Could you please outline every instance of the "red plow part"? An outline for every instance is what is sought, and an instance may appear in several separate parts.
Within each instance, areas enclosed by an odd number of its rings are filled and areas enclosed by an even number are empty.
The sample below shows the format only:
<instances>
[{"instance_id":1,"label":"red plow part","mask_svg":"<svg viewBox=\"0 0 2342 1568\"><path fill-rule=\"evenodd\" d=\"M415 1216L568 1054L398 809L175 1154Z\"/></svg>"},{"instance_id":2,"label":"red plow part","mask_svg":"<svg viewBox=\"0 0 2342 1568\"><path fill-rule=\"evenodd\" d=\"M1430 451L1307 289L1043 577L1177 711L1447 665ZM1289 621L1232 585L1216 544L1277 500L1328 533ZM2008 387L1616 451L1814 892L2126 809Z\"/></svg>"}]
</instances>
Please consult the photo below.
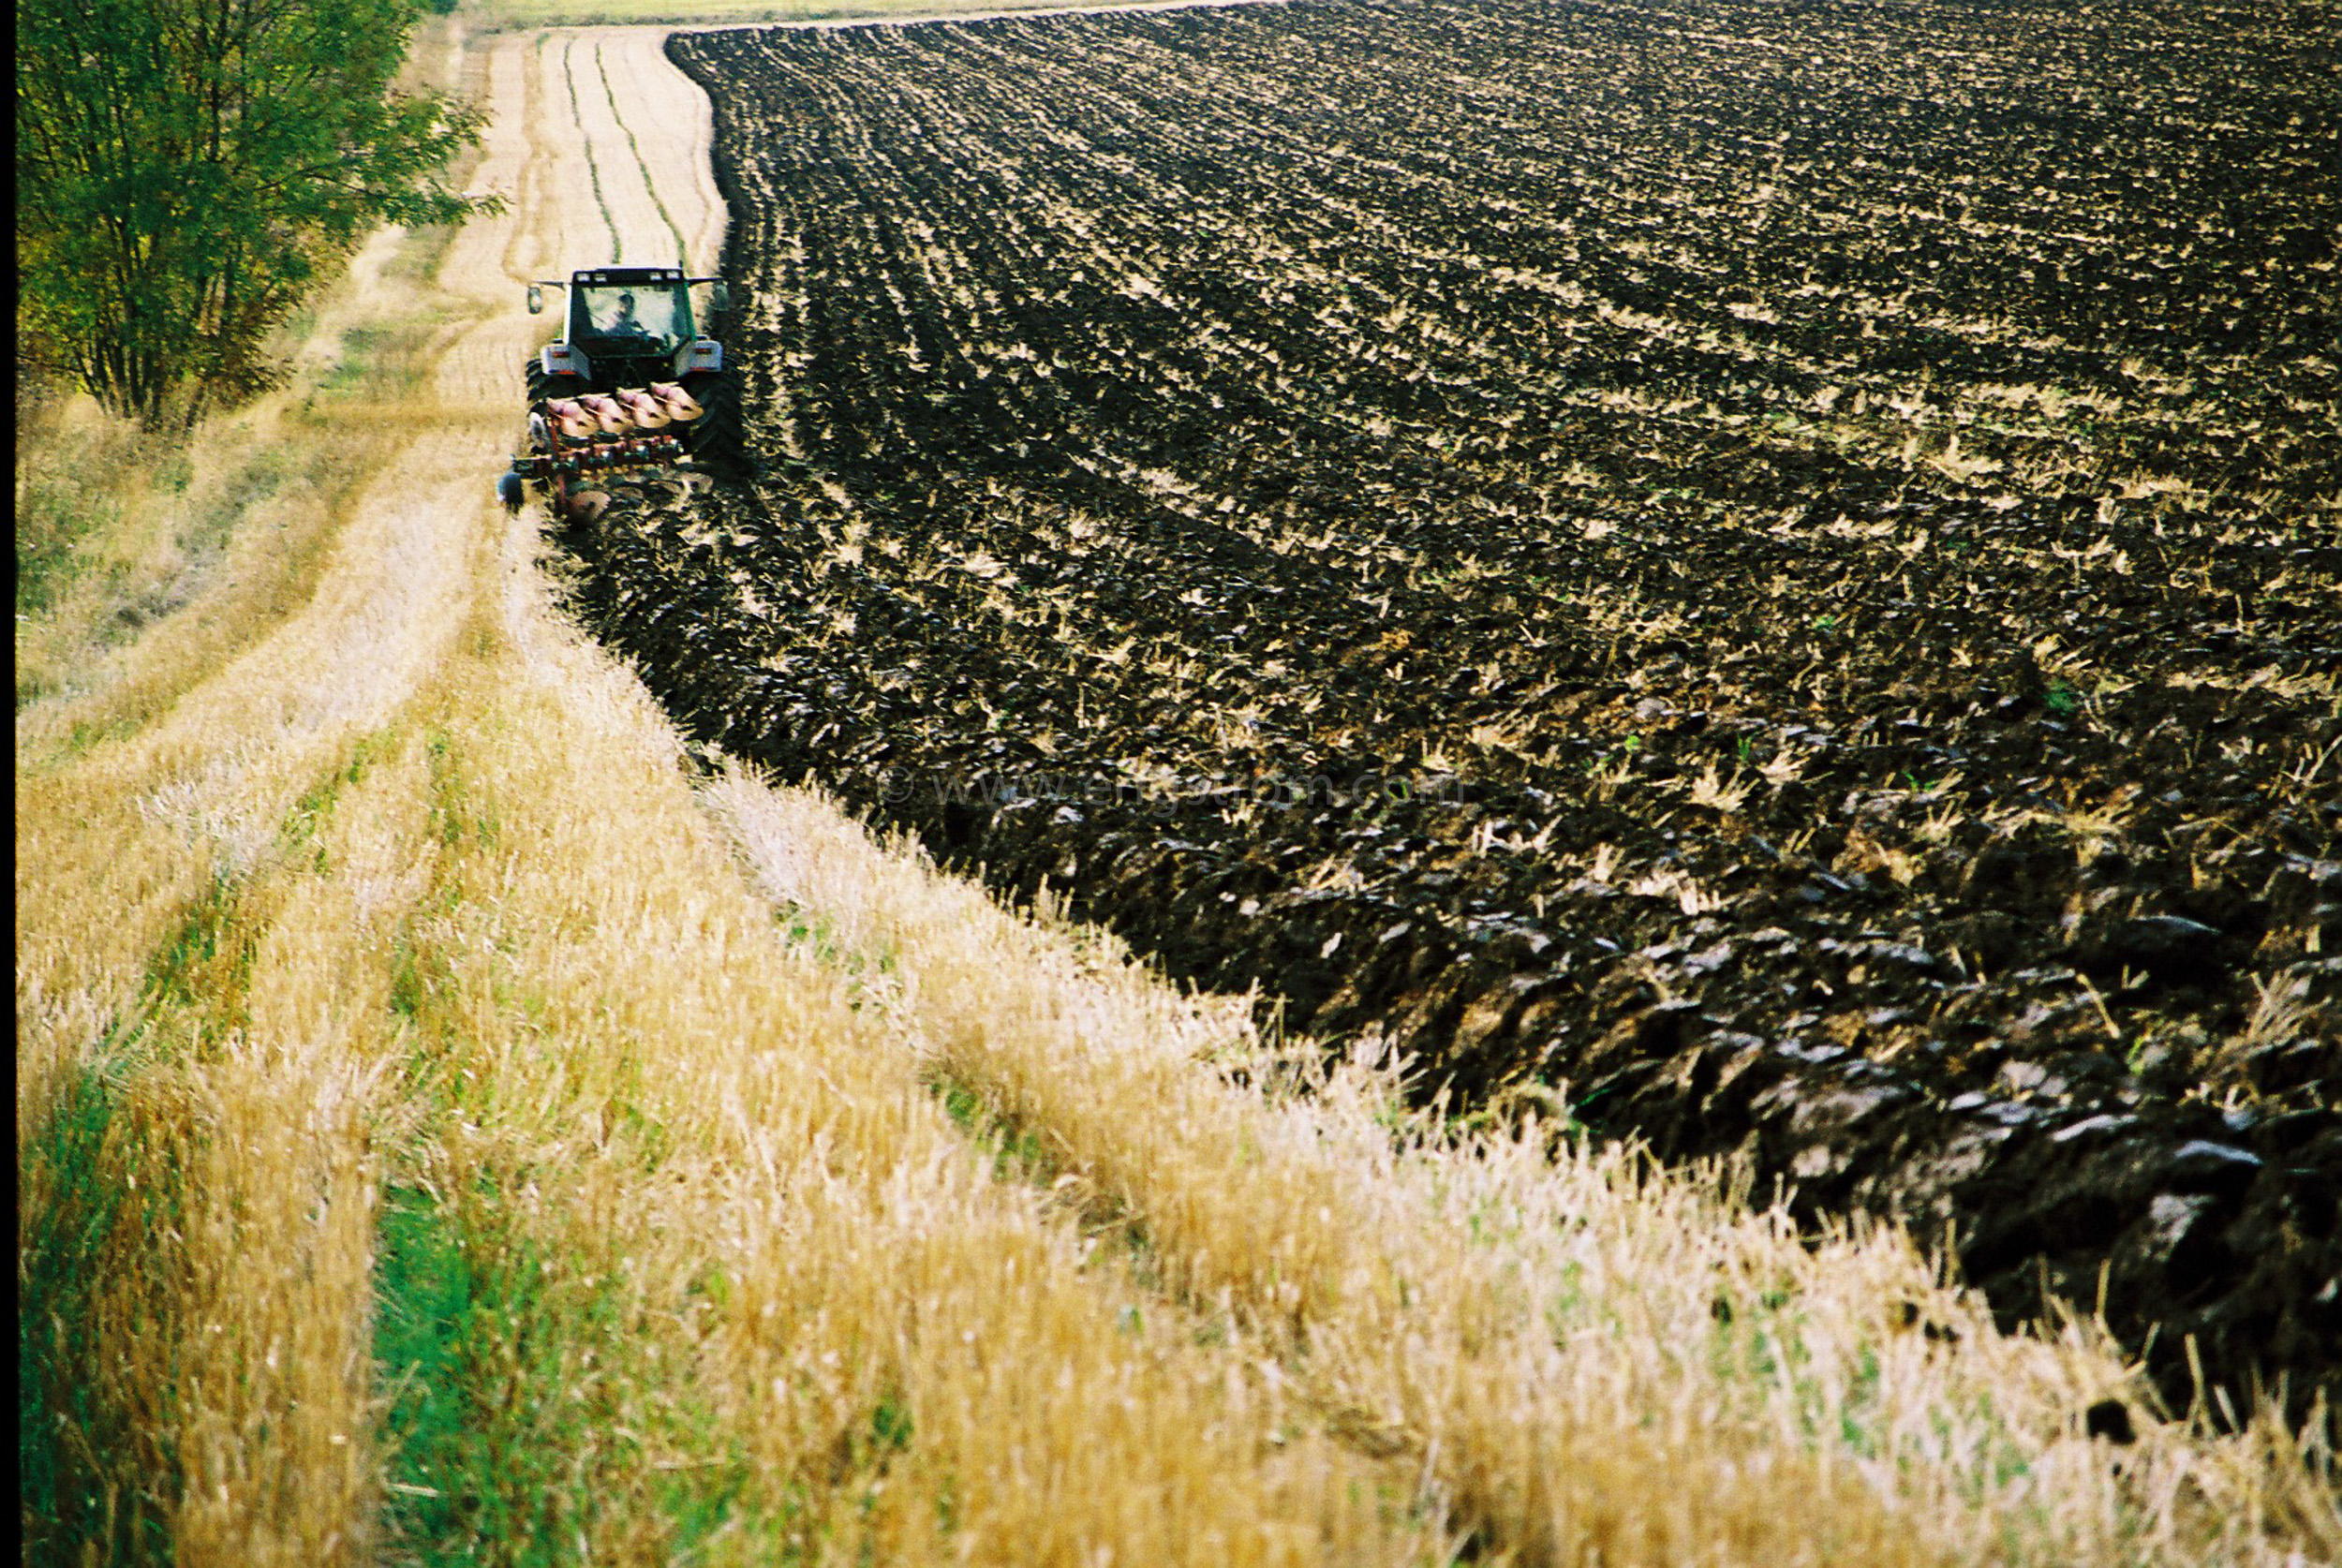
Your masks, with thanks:
<instances>
[{"instance_id":1,"label":"red plow part","mask_svg":"<svg viewBox=\"0 0 2342 1568\"><path fill-rule=\"evenodd\" d=\"M546 487L555 514L565 524L587 523L606 508L591 504L580 480L612 471L673 467L686 452L678 436L662 433L675 423L696 418L702 410L679 386L656 387L544 400L530 410L527 450L511 458L511 472Z\"/></svg>"}]
</instances>

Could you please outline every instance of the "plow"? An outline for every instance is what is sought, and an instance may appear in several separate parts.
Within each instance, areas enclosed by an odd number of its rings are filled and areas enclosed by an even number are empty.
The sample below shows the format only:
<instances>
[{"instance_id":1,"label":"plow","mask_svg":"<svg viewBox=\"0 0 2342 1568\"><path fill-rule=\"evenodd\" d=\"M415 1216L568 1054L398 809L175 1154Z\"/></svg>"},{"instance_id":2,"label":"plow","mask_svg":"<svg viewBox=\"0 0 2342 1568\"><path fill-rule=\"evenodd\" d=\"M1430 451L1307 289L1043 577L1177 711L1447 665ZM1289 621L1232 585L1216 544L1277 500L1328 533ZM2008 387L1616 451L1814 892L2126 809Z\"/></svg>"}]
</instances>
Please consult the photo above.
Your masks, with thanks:
<instances>
[{"instance_id":1,"label":"plow","mask_svg":"<svg viewBox=\"0 0 2342 1568\"><path fill-rule=\"evenodd\" d=\"M712 313L720 315L730 306L725 284L713 277L688 277L680 269L603 267L528 285L529 312L542 314L547 288L567 290L566 333L530 356L524 369L528 403L526 439L497 487L507 510L517 511L533 485L555 519L565 526L588 524L635 505L673 503L707 479L746 474L736 380L726 368L721 344L697 332L690 290L707 285Z\"/></svg>"}]
</instances>

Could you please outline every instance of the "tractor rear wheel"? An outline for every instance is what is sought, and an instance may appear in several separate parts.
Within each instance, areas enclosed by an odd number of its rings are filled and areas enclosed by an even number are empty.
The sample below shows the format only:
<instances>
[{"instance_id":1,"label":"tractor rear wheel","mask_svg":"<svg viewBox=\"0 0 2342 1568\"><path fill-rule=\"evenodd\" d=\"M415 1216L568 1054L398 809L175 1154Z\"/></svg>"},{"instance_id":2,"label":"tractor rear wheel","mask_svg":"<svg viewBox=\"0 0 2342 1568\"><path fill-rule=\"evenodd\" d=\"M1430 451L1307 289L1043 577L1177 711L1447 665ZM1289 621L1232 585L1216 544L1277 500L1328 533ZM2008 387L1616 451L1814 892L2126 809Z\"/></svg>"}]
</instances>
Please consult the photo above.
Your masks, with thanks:
<instances>
[{"instance_id":1,"label":"tractor rear wheel","mask_svg":"<svg viewBox=\"0 0 2342 1568\"><path fill-rule=\"evenodd\" d=\"M531 356L525 363L525 380L528 403L531 407L548 397L572 397L586 390L586 383L582 377L567 373L547 375L539 357Z\"/></svg>"},{"instance_id":2,"label":"tractor rear wheel","mask_svg":"<svg viewBox=\"0 0 2342 1568\"><path fill-rule=\"evenodd\" d=\"M700 417L685 426L685 445L695 465L711 472L749 478L754 470L745 448L738 379L729 375L716 373L691 377L683 385L704 410Z\"/></svg>"}]
</instances>

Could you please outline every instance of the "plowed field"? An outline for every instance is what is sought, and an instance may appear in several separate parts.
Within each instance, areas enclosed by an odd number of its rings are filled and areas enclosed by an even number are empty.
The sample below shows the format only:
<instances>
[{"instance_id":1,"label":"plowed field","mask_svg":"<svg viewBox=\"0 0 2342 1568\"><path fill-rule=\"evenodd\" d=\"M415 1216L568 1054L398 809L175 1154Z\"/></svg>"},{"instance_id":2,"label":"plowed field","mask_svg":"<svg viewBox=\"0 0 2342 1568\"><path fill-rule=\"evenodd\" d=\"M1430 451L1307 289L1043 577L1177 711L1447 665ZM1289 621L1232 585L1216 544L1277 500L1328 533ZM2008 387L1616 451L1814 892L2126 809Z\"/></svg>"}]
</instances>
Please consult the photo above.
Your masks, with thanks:
<instances>
[{"instance_id":1,"label":"plowed field","mask_svg":"<svg viewBox=\"0 0 2342 1568\"><path fill-rule=\"evenodd\" d=\"M2342 728L2335 51L2332 6L1369 3L1341 2L905 27L678 36L669 52L710 91L755 430L767 476L656 529L611 525L576 540L575 602L699 738L837 794L1019 893L1046 881L1187 980L1260 994L1287 1028L1330 1040L1380 1032L1460 1111L1528 1096L1678 1157L1742 1148L1810 1214L1887 1210L1943 1235L2006 1314L2097 1300L2185 1402L2187 1334L2218 1381L2290 1371L2298 1402L2340 1345Z\"/></svg>"}]
</instances>

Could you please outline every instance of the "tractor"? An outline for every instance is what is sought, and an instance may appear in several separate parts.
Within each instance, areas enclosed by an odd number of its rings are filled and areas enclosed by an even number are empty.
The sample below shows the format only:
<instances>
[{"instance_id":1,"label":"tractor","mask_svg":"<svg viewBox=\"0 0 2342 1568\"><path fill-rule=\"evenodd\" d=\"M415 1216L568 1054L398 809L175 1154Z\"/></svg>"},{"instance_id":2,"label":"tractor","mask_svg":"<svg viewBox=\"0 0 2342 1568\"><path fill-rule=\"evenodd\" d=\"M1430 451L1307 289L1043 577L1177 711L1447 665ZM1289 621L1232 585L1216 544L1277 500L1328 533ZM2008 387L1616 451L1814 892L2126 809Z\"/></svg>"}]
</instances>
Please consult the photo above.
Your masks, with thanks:
<instances>
[{"instance_id":1,"label":"tractor","mask_svg":"<svg viewBox=\"0 0 2342 1568\"><path fill-rule=\"evenodd\" d=\"M614 471L680 467L719 477L746 474L737 378L726 369L721 345L695 333L691 288L710 284L713 313L728 311L728 288L721 279L688 276L677 267L603 267L575 272L566 284L550 279L526 286L529 313L543 313L546 288L568 289L568 332L529 358L525 372L529 411L527 449L515 456L498 489L509 509L518 510L526 481L543 485L555 514L568 524L608 506L607 489Z\"/></svg>"}]
</instances>

